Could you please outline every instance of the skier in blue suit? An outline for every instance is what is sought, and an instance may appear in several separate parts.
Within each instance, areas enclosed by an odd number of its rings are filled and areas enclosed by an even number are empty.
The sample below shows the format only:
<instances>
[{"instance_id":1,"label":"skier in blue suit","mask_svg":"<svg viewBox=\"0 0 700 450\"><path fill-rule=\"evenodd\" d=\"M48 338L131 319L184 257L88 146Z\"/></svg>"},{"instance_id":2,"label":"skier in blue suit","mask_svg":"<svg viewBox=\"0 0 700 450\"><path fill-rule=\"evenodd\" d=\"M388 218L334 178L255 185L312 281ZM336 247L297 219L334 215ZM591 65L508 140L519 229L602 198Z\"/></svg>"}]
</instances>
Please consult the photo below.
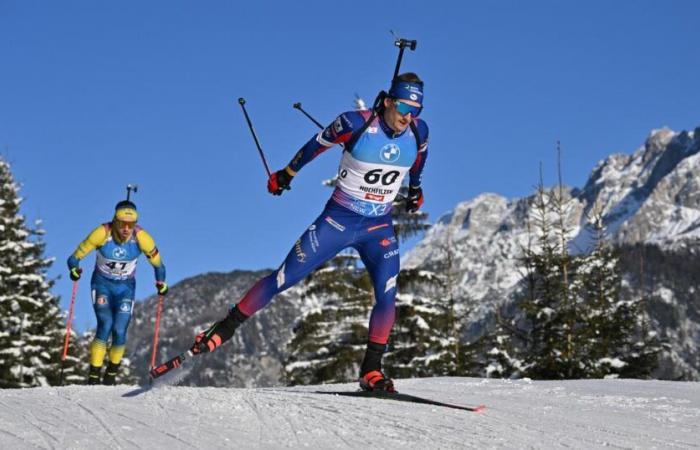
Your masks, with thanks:
<instances>
[{"instance_id":1,"label":"skier in blue suit","mask_svg":"<svg viewBox=\"0 0 700 450\"><path fill-rule=\"evenodd\" d=\"M285 168L272 174L268 182L268 191L274 195L281 195L301 169L317 156L336 144L344 144L344 150L338 173L338 183L324 210L295 243L278 270L259 280L229 312L226 317L198 335L192 348L194 353L210 352L232 337L236 328L252 315L267 305L275 295L293 286L344 248L351 247L357 250L373 282L375 302L370 318L367 350L359 372L361 389L394 391L393 382L382 373L381 361L395 318L396 283L399 271L399 252L390 213L392 205L405 176L409 175L408 211L416 211L423 203L421 176L427 157L428 126L419 117L423 103L423 82L413 72L398 76L378 110L344 112L335 121L304 145Z\"/></svg>"}]
</instances>

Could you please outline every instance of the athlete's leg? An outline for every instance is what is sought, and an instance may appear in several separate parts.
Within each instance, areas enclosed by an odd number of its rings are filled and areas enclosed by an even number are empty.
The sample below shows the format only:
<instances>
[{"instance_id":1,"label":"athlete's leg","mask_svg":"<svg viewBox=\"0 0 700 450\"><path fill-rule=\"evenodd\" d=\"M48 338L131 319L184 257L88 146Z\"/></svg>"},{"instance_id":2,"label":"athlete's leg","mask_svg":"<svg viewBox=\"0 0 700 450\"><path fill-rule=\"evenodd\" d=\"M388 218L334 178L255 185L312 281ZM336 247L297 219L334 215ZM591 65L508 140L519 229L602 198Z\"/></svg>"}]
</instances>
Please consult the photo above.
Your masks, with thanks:
<instances>
[{"instance_id":1,"label":"athlete's leg","mask_svg":"<svg viewBox=\"0 0 700 450\"><path fill-rule=\"evenodd\" d=\"M345 216L327 208L302 235L295 243L282 264L277 271L261 279L248 291L240 302L230 310L228 316L197 336L193 350L196 354L201 351L211 351L232 337L235 330L246 319L267 305L275 295L291 287L350 244L351 232L346 230L347 224L342 224L348 220Z\"/></svg>"},{"instance_id":2,"label":"athlete's leg","mask_svg":"<svg viewBox=\"0 0 700 450\"><path fill-rule=\"evenodd\" d=\"M370 318L368 343L365 355L360 370L360 384L363 389L394 391L393 382L385 377L382 371L382 359L395 318L395 302L397 278L400 269L398 244L393 231L393 227L389 221L368 228L368 235L356 247L373 283L375 302Z\"/></svg>"},{"instance_id":3,"label":"athlete's leg","mask_svg":"<svg viewBox=\"0 0 700 450\"><path fill-rule=\"evenodd\" d=\"M127 330L132 316L133 310L135 287L132 283L125 283L116 289L115 297L113 302L113 311L114 319L112 331L112 343L109 354L109 359L112 363L117 364L121 362L125 349Z\"/></svg>"},{"instance_id":4,"label":"athlete's leg","mask_svg":"<svg viewBox=\"0 0 700 450\"><path fill-rule=\"evenodd\" d=\"M395 318L395 304L396 286L400 265L398 244L391 227L385 227L376 231L376 235L370 234L362 243L355 246L358 251L372 281L374 290L375 302L370 318L369 329L369 341L375 343L383 345L387 343Z\"/></svg>"},{"instance_id":5,"label":"athlete's leg","mask_svg":"<svg viewBox=\"0 0 700 450\"><path fill-rule=\"evenodd\" d=\"M95 336L90 346L90 370L88 380L88 384L98 384L100 380L100 375L107 349L107 342L113 323L113 319L110 304L110 294L106 285L93 278L91 286L91 291L93 307L97 321Z\"/></svg>"},{"instance_id":6,"label":"athlete's leg","mask_svg":"<svg viewBox=\"0 0 700 450\"><path fill-rule=\"evenodd\" d=\"M114 300L112 309L114 320L112 330L112 343L109 352L109 362L103 378L103 384L109 385L114 384L119 367L125 351L126 335L133 311L135 288L133 282L124 282L115 287Z\"/></svg>"}]
</instances>

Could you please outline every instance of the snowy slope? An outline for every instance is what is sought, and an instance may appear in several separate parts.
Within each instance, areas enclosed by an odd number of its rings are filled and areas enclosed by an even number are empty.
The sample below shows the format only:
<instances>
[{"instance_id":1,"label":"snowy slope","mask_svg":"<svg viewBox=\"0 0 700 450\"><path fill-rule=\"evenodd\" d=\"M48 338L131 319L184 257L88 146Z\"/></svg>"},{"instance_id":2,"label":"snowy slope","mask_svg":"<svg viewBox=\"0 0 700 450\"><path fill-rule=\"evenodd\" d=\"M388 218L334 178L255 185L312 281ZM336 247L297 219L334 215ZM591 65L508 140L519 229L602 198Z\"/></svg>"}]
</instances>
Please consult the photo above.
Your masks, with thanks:
<instances>
[{"instance_id":1,"label":"snowy slope","mask_svg":"<svg viewBox=\"0 0 700 450\"><path fill-rule=\"evenodd\" d=\"M576 448L620 447L629 448L695 448L700 446L700 383L625 380L533 381L484 380L464 378L398 380L398 385L404 391L445 401L487 404L486 412L476 413L376 399L351 398L316 394L316 390L355 389L355 385L317 386L252 389L166 387L131 399L121 396L132 388L126 386L46 388L0 391L0 448L171 448L521 448L525 447L546 448L566 446Z\"/></svg>"}]
</instances>

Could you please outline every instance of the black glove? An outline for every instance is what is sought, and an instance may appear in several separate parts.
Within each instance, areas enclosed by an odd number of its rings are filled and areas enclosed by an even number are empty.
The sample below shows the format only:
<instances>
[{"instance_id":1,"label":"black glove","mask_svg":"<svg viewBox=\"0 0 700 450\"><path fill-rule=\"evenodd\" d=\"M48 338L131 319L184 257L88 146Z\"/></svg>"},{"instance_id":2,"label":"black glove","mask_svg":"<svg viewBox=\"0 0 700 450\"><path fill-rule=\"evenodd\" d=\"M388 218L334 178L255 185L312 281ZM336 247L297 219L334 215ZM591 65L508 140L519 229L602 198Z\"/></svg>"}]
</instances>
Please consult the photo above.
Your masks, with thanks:
<instances>
[{"instance_id":1,"label":"black glove","mask_svg":"<svg viewBox=\"0 0 700 450\"><path fill-rule=\"evenodd\" d=\"M168 286L166 282L162 281L158 281L155 285L156 285L157 293L162 296L165 296L168 292Z\"/></svg>"},{"instance_id":2,"label":"black glove","mask_svg":"<svg viewBox=\"0 0 700 450\"><path fill-rule=\"evenodd\" d=\"M268 191L274 195L281 195L284 190L291 190L290 184L293 176L289 174L285 168L274 173L270 175L268 182Z\"/></svg>"},{"instance_id":3,"label":"black glove","mask_svg":"<svg viewBox=\"0 0 700 450\"><path fill-rule=\"evenodd\" d=\"M80 278L82 273L82 269L78 267L74 267L69 270L69 275L70 279L74 281L78 281Z\"/></svg>"},{"instance_id":4,"label":"black glove","mask_svg":"<svg viewBox=\"0 0 700 450\"><path fill-rule=\"evenodd\" d=\"M415 187L409 186L408 192L408 196L406 200L406 211L410 213L417 212L422 205L424 201L423 195L421 187Z\"/></svg>"}]
</instances>

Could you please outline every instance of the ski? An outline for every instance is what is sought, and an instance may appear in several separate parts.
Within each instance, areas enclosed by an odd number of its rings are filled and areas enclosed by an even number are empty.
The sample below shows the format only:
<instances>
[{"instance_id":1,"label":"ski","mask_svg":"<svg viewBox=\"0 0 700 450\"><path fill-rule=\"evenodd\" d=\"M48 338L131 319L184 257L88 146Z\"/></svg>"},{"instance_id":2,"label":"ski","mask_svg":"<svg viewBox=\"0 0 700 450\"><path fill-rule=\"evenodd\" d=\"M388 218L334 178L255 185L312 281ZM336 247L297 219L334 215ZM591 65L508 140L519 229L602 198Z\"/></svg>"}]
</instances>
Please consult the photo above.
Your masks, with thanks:
<instances>
[{"instance_id":1,"label":"ski","mask_svg":"<svg viewBox=\"0 0 700 450\"><path fill-rule=\"evenodd\" d=\"M335 395L355 397L360 397L384 399L430 405L473 412L480 412L486 409L486 405L471 406L461 405L448 403L407 394L397 393L399 392L392 393L381 391L315 391L316 393L321 394Z\"/></svg>"},{"instance_id":2,"label":"ski","mask_svg":"<svg viewBox=\"0 0 700 450\"><path fill-rule=\"evenodd\" d=\"M159 365L153 368L149 371L149 376L152 382L154 382L158 379L165 376L171 372L176 369L181 369L184 363L195 355L191 350L187 350L187 351L180 354L162 364Z\"/></svg>"},{"instance_id":3,"label":"ski","mask_svg":"<svg viewBox=\"0 0 700 450\"><path fill-rule=\"evenodd\" d=\"M189 350L153 368L149 372L149 384L137 388L122 395L122 397L133 397L144 393L158 387L174 385L178 383L185 376L189 373L186 362L190 360L195 355Z\"/></svg>"}]
</instances>

